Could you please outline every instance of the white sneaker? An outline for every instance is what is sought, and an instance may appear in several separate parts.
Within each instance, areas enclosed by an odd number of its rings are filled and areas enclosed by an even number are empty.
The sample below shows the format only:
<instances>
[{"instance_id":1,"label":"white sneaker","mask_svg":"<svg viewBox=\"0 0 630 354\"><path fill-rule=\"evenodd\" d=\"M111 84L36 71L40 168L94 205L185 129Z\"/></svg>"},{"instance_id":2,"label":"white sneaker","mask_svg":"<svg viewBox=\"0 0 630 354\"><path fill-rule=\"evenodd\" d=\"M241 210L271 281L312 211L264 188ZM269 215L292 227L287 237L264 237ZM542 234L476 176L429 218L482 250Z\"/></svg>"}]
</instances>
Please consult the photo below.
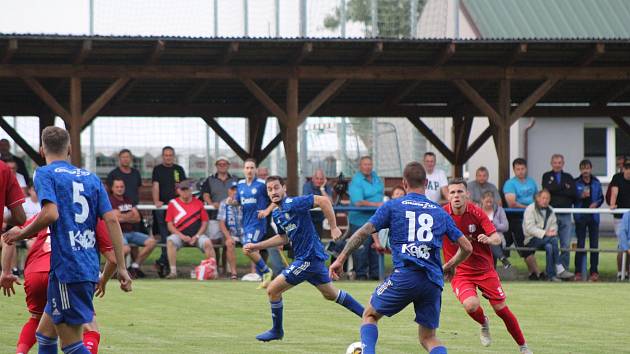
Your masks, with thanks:
<instances>
[{"instance_id":1,"label":"white sneaker","mask_svg":"<svg viewBox=\"0 0 630 354\"><path fill-rule=\"evenodd\" d=\"M523 344L525 345L519 346L520 353L523 354L533 354L533 352L532 350L528 348L527 344Z\"/></svg>"},{"instance_id":2,"label":"white sneaker","mask_svg":"<svg viewBox=\"0 0 630 354\"><path fill-rule=\"evenodd\" d=\"M482 346L486 347L490 346L491 342L491 339L489 327L489 320L487 316L485 316L485 322L481 327L480 335L480 339Z\"/></svg>"},{"instance_id":3,"label":"white sneaker","mask_svg":"<svg viewBox=\"0 0 630 354\"><path fill-rule=\"evenodd\" d=\"M558 278L563 279L569 279L574 278L575 274L566 270L564 270L558 274L557 275Z\"/></svg>"}]
</instances>

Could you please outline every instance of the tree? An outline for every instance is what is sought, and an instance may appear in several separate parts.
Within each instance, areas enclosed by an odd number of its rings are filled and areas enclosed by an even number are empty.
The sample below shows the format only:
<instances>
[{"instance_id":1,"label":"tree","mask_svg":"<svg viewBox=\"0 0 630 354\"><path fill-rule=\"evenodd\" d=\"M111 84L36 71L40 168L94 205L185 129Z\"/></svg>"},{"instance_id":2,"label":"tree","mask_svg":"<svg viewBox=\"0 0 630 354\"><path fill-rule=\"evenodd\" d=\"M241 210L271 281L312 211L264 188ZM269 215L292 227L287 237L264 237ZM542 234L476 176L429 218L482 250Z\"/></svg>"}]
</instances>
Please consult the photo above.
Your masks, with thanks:
<instances>
[{"instance_id":1,"label":"tree","mask_svg":"<svg viewBox=\"0 0 630 354\"><path fill-rule=\"evenodd\" d=\"M411 7L412 1L417 1L417 10L415 14L415 23L417 24L426 0L377 0L377 15L378 37L398 38L411 37ZM352 21L364 23L365 28L365 35L368 36L372 34L372 15L371 6L372 0L349 0L346 5L346 15L347 21ZM324 21L324 26L329 29L338 29L341 24L341 8L337 7L332 14L327 15Z\"/></svg>"}]
</instances>

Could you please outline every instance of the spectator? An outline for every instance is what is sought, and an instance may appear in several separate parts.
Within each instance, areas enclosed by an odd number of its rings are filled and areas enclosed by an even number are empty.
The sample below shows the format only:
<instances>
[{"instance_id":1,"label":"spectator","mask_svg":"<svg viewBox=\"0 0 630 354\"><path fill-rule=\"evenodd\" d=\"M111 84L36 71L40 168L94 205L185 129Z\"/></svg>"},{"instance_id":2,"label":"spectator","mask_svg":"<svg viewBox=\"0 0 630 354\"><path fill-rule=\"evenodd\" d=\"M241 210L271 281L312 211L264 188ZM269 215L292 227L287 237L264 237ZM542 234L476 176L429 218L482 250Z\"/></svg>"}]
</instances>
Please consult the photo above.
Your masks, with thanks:
<instances>
[{"instance_id":1,"label":"spectator","mask_svg":"<svg viewBox=\"0 0 630 354\"><path fill-rule=\"evenodd\" d=\"M207 233L208 237L214 242L219 242L225 235L221 234L220 224L217 220L217 211L222 201L228 197L228 190L232 184L238 181L238 179L229 173L230 162L226 157L220 156L215 161L216 172L214 175L210 175L203 183L201 188L203 201L207 204L215 208L215 210L209 210L207 211L209 218Z\"/></svg>"},{"instance_id":2,"label":"spectator","mask_svg":"<svg viewBox=\"0 0 630 354\"><path fill-rule=\"evenodd\" d=\"M582 160L579 165L581 175L575 179L577 195L577 199L575 203L575 208L599 208L602 204L604 200L601 183L596 177L592 175L592 164L590 160ZM575 231L577 239L577 248L585 248L586 234L588 227L589 239L589 246L592 250L598 248L599 226L600 218L599 214L573 214L575 223ZM590 252L590 272L589 281L598 281L599 277L598 272L598 266L599 252ZM586 256L586 252L577 252L575 256L575 281L582 281L582 271Z\"/></svg>"},{"instance_id":3,"label":"spectator","mask_svg":"<svg viewBox=\"0 0 630 354\"><path fill-rule=\"evenodd\" d=\"M135 168L133 166L133 157L129 149L123 149L118 153L119 164L120 165L108 173L106 181L107 186L111 189L112 185L114 179L121 179L124 183L124 196L130 200L133 205L139 204L139 189L142 185L141 173Z\"/></svg>"},{"instance_id":4,"label":"spectator","mask_svg":"<svg viewBox=\"0 0 630 354\"><path fill-rule=\"evenodd\" d=\"M609 188L611 190L610 209L623 208L630 208L630 160L625 160L623 167L622 172L614 175L610 183ZM622 216L621 214L614 214L614 222L615 232L618 238L620 251L626 251L622 246L626 245L620 228ZM617 277L621 280L622 262L622 258L623 252L619 252L617 258L618 272Z\"/></svg>"},{"instance_id":5,"label":"spectator","mask_svg":"<svg viewBox=\"0 0 630 354\"><path fill-rule=\"evenodd\" d=\"M389 228L380 230L377 234L371 234L374 242L374 246L373 246L378 253L384 253L388 247ZM392 189L391 194L391 199L396 199L402 197L406 195L406 191L402 186L398 185Z\"/></svg>"},{"instance_id":6,"label":"spectator","mask_svg":"<svg viewBox=\"0 0 630 354\"><path fill-rule=\"evenodd\" d=\"M363 207L378 207L383 204L384 190L383 182L373 170L373 163L371 157L365 156L360 158L359 165L359 171L352 178L349 188L350 201L352 206ZM376 250L372 247L373 243L373 239L369 236L353 255L353 264L357 280L368 280L366 279L378 280L378 256ZM348 213L349 227L347 234L352 235L361 227L365 224L374 213L373 211L352 211Z\"/></svg>"},{"instance_id":7,"label":"spectator","mask_svg":"<svg viewBox=\"0 0 630 354\"><path fill-rule=\"evenodd\" d=\"M501 206L497 204L495 192L490 189L482 194L481 201L481 207L488 217L493 223L499 236L500 236L502 241L500 245L491 245L491 249L493 254L494 262L496 268L496 261L500 260L506 269L510 268L511 264L503 249L506 243L504 233L508 231L509 225L505 211Z\"/></svg>"},{"instance_id":8,"label":"spectator","mask_svg":"<svg viewBox=\"0 0 630 354\"><path fill-rule=\"evenodd\" d=\"M318 169L314 171L313 175L310 180L305 182L303 186L302 194L306 195L310 194L323 196L328 198L332 203L332 187L327 184L327 179L323 170L322 169ZM313 222L318 235L322 236L324 216L322 211L311 211L311 218Z\"/></svg>"},{"instance_id":9,"label":"spectator","mask_svg":"<svg viewBox=\"0 0 630 354\"><path fill-rule=\"evenodd\" d=\"M494 196L496 204L501 205L501 198L497 188L494 184L488 182L489 174L488 170L485 166L481 166L476 170L475 177L475 181L468 183L468 189L470 196L471 200L476 204L481 206L482 202L482 196L487 192L492 192Z\"/></svg>"},{"instance_id":10,"label":"spectator","mask_svg":"<svg viewBox=\"0 0 630 354\"><path fill-rule=\"evenodd\" d=\"M558 228L557 219L553 209L549 206L551 195L545 188L535 194L535 203L530 204L525 210L522 227L525 237L524 241L526 246L546 251L546 268L547 276L550 281L559 281L562 279L569 279L574 277L574 274L570 272L561 264L560 260L558 244Z\"/></svg>"},{"instance_id":11,"label":"spectator","mask_svg":"<svg viewBox=\"0 0 630 354\"><path fill-rule=\"evenodd\" d=\"M139 247L144 247L127 270L132 278L144 278L145 276L141 269L142 264L155 248L157 243L155 239L143 233L134 230L134 225L141 221L140 213L130 198L125 195L126 186L124 180L117 178L113 178L111 188L112 192L109 198L113 209L119 221L123 236L124 252L126 256L130 251L130 244Z\"/></svg>"},{"instance_id":12,"label":"spectator","mask_svg":"<svg viewBox=\"0 0 630 354\"><path fill-rule=\"evenodd\" d=\"M18 166L15 160L10 156L6 156L2 158L4 159L3 160L7 165L15 176L19 186L22 188L23 192L26 193L27 183L27 181L24 175L19 172L18 171Z\"/></svg>"},{"instance_id":13,"label":"spectator","mask_svg":"<svg viewBox=\"0 0 630 354\"><path fill-rule=\"evenodd\" d=\"M516 158L512 163L513 171L515 176L505 182L503 189L504 195L508 208L523 209L534 202L534 196L537 191L537 186L535 181L531 178L527 176L527 163L525 159L521 158ZM523 216L520 212L508 213L509 232L505 234L506 238L506 245L509 246L512 242L518 247L524 247L524 238L522 226L523 220ZM519 255L524 258L530 274L529 280L539 280L540 276L543 275L543 281L545 277L544 273L539 272L533 252L529 251L518 251Z\"/></svg>"},{"instance_id":14,"label":"spectator","mask_svg":"<svg viewBox=\"0 0 630 354\"><path fill-rule=\"evenodd\" d=\"M162 150L162 163L154 167L152 174L152 199L156 208L160 208L176 197L176 184L186 179L186 175L184 169L175 163L175 152L173 148L169 146L165 146ZM153 216L154 224L154 235L156 230L160 235L161 242L164 244L171 233L169 230L165 221L165 210L154 210ZM164 277L167 273L169 269L167 251L163 247L161 257L155 262L159 277Z\"/></svg>"},{"instance_id":15,"label":"spectator","mask_svg":"<svg viewBox=\"0 0 630 354\"><path fill-rule=\"evenodd\" d=\"M574 178L570 174L563 171L564 163L564 157L560 154L554 154L551 158L551 164L552 170L543 174L542 179L542 188L546 189L550 192L551 198L550 205L554 208L572 208L576 198L576 190ZM560 260L564 268L568 270L570 263L570 252L565 249L570 249L571 237L571 214L565 213L556 215L558 226L558 234L560 242L560 248L566 250L561 250L560 255Z\"/></svg>"},{"instance_id":16,"label":"spectator","mask_svg":"<svg viewBox=\"0 0 630 354\"><path fill-rule=\"evenodd\" d=\"M39 202L38 197L35 191L34 186L30 185L27 190L27 196L23 205L27 220L37 214L41 211L41 206Z\"/></svg>"},{"instance_id":17,"label":"spectator","mask_svg":"<svg viewBox=\"0 0 630 354\"><path fill-rule=\"evenodd\" d=\"M432 152L426 152L424 155L423 162L426 172L427 186L424 194L431 200L437 203L444 204L446 203L447 197L448 181L445 172L437 168L436 167L436 155Z\"/></svg>"},{"instance_id":18,"label":"spectator","mask_svg":"<svg viewBox=\"0 0 630 354\"><path fill-rule=\"evenodd\" d=\"M198 247L205 254L206 258L213 261L216 266L215 252L210 239L204 234L206 230L208 222L208 215L204 209L204 205L198 198L193 198L192 189L195 181L189 180L182 180L177 185L177 191L178 197L171 200L168 204L168 208L166 214L166 219L168 229L171 234L167 239L167 246L168 260L170 267L170 273L165 277L168 279L177 279L176 260L177 251L184 246Z\"/></svg>"},{"instance_id":19,"label":"spectator","mask_svg":"<svg viewBox=\"0 0 630 354\"><path fill-rule=\"evenodd\" d=\"M10 157L16 163L17 167L17 173L21 174L25 179L25 184L31 184L30 177L28 171L24 162L20 157L13 155L10 151L11 146L9 141L6 139L0 139L0 156L5 157Z\"/></svg>"},{"instance_id":20,"label":"spectator","mask_svg":"<svg viewBox=\"0 0 630 354\"><path fill-rule=\"evenodd\" d=\"M626 256L626 262L629 263L630 257L630 210L629 212L624 213L618 227L618 235L619 244L618 248L621 252L622 256L625 252ZM618 274L617 280L620 281L621 279L621 274ZM625 265L628 267L628 264ZM621 266L618 267L621 269ZM627 273L627 267L626 270Z\"/></svg>"},{"instance_id":21,"label":"spectator","mask_svg":"<svg viewBox=\"0 0 630 354\"><path fill-rule=\"evenodd\" d=\"M237 273L235 249L235 243L240 242L243 234L242 215L242 209L240 205L232 205L228 204L228 200L233 200L237 198L236 193L238 184L235 180L229 188L227 196L219 205L217 218L219 222L220 229L225 238L226 256L231 275L231 280L238 280Z\"/></svg>"}]
</instances>

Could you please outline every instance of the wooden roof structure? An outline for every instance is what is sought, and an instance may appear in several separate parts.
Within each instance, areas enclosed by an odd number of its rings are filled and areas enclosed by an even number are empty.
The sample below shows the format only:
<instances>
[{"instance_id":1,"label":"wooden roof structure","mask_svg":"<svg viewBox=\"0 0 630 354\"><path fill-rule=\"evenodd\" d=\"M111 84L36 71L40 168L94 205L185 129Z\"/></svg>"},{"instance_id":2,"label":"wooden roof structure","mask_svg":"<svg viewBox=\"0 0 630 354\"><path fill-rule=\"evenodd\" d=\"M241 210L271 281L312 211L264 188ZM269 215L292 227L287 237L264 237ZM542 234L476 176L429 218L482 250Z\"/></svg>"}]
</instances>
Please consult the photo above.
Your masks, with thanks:
<instances>
[{"instance_id":1,"label":"wooden roof structure","mask_svg":"<svg viewBox=\"0 0 630 354\"><path fill-rule=\"evenodd\" d=\"M490 138L494 139L500 164L499 181L509 178L509 127L521 117L609 117L630 135L630 127L622 117L630 115L630 40L470 40L292 39L141 37L101 37L38 35L0 35L0 115L40 117L40 128L53 124L55 115L61 117L70 131L73 148L72 162L80 165L80 132L98 116L200 117L242 158L253 157L261 161L281 142L285 146L290 191L297 192L298 126L309 116L400 117L407 119L456 167L455 174L461 174L461 166ZM216 121L215 117L246 117L249 122L248 146L239 146ZM454 144L447 147L419 117L451 117L454 123ZM271 115L278 118L282 132L266 146L261 146L267 119ZM32 159L42 164L37 153L1 118L0 124ZM473 118L489 117L490 125L478 138L470 139Z\"/></svg>"}]
</instances>

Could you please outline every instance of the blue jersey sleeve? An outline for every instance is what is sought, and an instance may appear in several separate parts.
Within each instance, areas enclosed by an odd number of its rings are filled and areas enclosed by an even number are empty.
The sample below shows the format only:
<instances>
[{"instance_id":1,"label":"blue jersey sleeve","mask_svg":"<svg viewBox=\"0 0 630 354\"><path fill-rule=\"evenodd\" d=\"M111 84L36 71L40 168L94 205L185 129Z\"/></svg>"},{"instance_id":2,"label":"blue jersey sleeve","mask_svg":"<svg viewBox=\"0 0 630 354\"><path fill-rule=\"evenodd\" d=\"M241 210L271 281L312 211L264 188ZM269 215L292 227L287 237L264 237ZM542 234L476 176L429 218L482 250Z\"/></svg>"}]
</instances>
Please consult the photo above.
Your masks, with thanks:
<instances>
[{"instance_id":1,"label":"blue jersey sleeve","mask_svg":"<svg viewBox=\"0 0 630 354\"><path fill-rule=\"evenodd\" d=\"M302 211L307 211L313 208L314 202L314 196L311 194L303 196L290 198L285 201L285 206L289 208L287 210L295 212Z\"/></svg>"},{"instance_id":2,"label":"blue jersey sleeve","mask_svg":"<svg viewBox=\"0 0 630 354\"><path fill-rule=\"evenodd\" d=\"M456 242L458 238L462 237L464 235L463 234L456 225L452 218L448 216L444 218L446 221L446 234L449 239L453 242Z\"/></svg>"},{"instance_id":3,"label":"blue jersey sleeve","mask_svg":"<svg viewBox=\"0 0 630 354\"><path fill-rule=\"evenodd\" d=\"M98 209L97 214L101 217L106 213L112 210L112 206L107 193L103 185L97 177L94 177L98 180L97 199L97 205Z\"/></svg>"},{"instance_id":4,"label":"blue jersey sleeve","mask_svg":"<svg viewBox=\"0 0 630 354\"><path fill-rule=\"evenodd\" d=\"M352 180L350 184L348 190L348 192L352 206L353 205L357 204L356 203L365 199L364 197L363 190L359 184L358 180Z\"/></svg>"},{"instance_id":5,"label":"blue jersey sleeve","mask_svg":"<svg viewBox=\"0 0 630 354\"><path fill-rule=\"evenodd\" d=\"M58 203L55 192L53 176L49 172L45 170L40 168L36 172L34 176L34 184L35 190L42 205L47 201L55 204L59 204Z\"/></svg>"},{"instance_id":6,"label":"blue jersey sleeve","mask_svg":"<svg viewBox=\"0 0 630 354\"><path fill-rule=\"evenodd\" d=\"M512 194L516 194L516 189L514 185L511 180L508 180L504 185L503 190L504 194L508 194L508 193Z\"/></svg>"},{"instance_id":7,"label":"blue jersey sleeve","mask_svg":"<svg viewBox=\"0 0 630 354\"><path fill-rule=\"evenodd\" d=\"M279 213L278 211L274 211L272 219L273 220L273 224L275 228L276 234L281 235L285 235L286 233L287 232L283 229L278 220L277 213Z\"/></svg>"},{"instance_id":8,"label":"blue jersey sleeve","mask_svg":"<svg viewBox=\"0 0 630 354\"><path fill-rule=\"evenodd\" d=\"M374 225L376 231L390 227L390 216L391 206L390 208L391 203L387 202L377 209L374 215L370 218L368 222Z\"/></svg>"}]
</instances>

